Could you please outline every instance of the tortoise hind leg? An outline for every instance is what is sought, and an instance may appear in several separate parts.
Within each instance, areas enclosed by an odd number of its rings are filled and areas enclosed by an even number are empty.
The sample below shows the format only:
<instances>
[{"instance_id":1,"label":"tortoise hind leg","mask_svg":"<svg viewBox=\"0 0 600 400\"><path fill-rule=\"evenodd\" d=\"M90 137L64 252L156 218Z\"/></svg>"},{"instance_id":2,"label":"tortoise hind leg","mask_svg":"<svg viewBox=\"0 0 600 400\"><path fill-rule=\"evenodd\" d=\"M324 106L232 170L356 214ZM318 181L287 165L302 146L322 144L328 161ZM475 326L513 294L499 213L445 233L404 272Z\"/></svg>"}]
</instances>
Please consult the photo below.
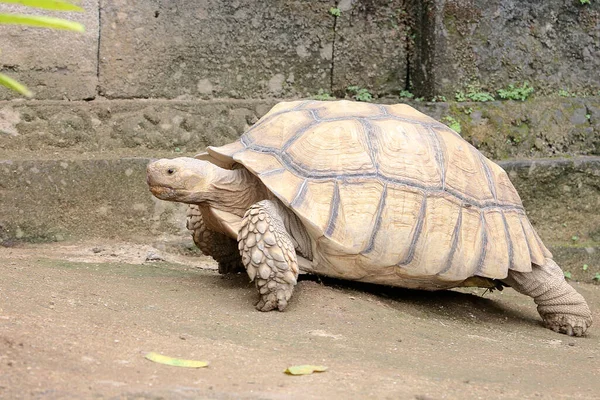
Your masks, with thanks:
<instances>
[{"instance_id":1,"label":"tortoise hind leg","mask_svg":"<svg viewBox=\"0 0 600 400\"><path fill-rule=\"evenodd\" d=\"M502 280L520 293L533 297L539 313L543 320L546 327L555 331L572 336L582 336L593 322L590 310L584 298L571 286L566 281L562 270L552 259L546 258L544 266L532 265L532 271L526 273L522 272L510 271L508 277Z\"/></svg>"},{"instance_id":2,"label":"tortoise hind leg","mask_svg":"<svg viewBox=\"0 0 600 400\"><path fill-rule=\"evenodd\" d=\"M240 272L244 270L240 255L237 249L237 245L236 241L225 235L211 230L207 228L203 220L200 210L197 206L190 205L187 214L187 229L191 230L194 243L201 250L204 255L210 256L218 262L218 269L219 273L223 274Z\"/></svg>"},{"instance_id":3,"label":"tortoise hind leg","mask_svg":"<svg viewBox=\"0 0 600 400\"><path fill-rule=\"evenodd\" d=\"M271 201L265 200L252 205L245 214L238 236L240 253L250 279L254 280L260 295L260 299L256 306L259 311L269 311L276 308L280 311L284 310L296 284L298 275L298 266L296 254L292 239L286 230L280 211L276 204Z\"/></svg>"}]
</instances>

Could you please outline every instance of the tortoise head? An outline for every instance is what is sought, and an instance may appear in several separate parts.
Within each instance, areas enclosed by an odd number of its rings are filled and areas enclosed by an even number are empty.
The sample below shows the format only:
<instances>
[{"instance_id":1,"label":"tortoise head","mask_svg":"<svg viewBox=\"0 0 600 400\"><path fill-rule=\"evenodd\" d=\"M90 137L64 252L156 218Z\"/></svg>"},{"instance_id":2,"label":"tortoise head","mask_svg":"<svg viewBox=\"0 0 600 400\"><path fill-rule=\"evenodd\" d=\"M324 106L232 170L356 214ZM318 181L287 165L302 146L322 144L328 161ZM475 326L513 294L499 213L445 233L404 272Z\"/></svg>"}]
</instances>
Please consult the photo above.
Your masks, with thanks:
<instances>
[{"instance_id":1,"label":"tortoise head","mask_svg":"<svg viewBox=\"0 0 600 400\"><path fill-rule=\"evenodd\" d=\"M160 199L169 201L189 203L199 203L205 200L206 195L210 189L210 183L214 166L209 162L192 158L184 157L172 159L161 159L150 163L147 167L147 181L150 190L154 196Z\"/></svg>"}]
</instances>

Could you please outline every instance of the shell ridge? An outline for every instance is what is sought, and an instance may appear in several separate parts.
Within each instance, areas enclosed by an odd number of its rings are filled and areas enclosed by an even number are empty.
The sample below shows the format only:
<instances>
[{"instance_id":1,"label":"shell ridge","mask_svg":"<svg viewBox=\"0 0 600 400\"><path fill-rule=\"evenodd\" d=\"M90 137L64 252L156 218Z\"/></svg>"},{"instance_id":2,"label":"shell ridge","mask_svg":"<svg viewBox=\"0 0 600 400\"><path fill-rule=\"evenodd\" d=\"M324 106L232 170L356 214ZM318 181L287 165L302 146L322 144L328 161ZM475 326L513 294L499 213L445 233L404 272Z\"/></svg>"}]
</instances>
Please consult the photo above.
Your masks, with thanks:
<instances>
[{"instance_id":1,"label":"shell ridge","mask_svg":"<svg viewBox=\"0 0 600 400\"><path fill-rule=\"evenodd\" d=\"M442 191L441 187L434 186L434 187L423 185L413 181L389 177L382 174L366 173L351 173L344 175L344 178L375 178L385 183L390 184L390 183L420 190L429 194L446 193L462 202L471 204L481 210L496 208L525 211L521 205L507 204L496 201L479 201L475 199L468 198L456 191L448 188ZM310 176L312 180L329 180L338 178L338 174L330 173L321 173L312 170L295 161L286 153L282 153L270 147L253 144L247 149L254 151L273 155L289 170L302 177L306 177Z\"/></svg>"},{"instance_id":2,"label":"shell ridge","mask_svg":"<svg viewBox=\"0 0 600 400\"><path fill-rule=\"evenodd\" d=\"M509 268L510 270L514 269L514 248L510 233L508 226L508 223L504 213L501 209L500 212L503 221L505 234L508 248L509 264Z\"/></svg>"},{"instance_id":3,"label":"shell ridge","mask_svg":"<svg viewBox=\"0 0 600 400\"><path fill-rule=\"evenodd\" d=\"M445 265L443 269L436 274L439 275L443 274L449 271L452 266L452 262L456 251L458 246L458 240L462 226L462 220L463 208L462 205L459 209L459 213L457 219L452 235L452 242L451 246Z\"/></svg>"},{"instance_id":4,"label":"shell ridge","mask_svg":"<svg viewBox=\"0 0 600 400\"><path fill-rule=\"evenodd\" d=\"M528 237L527 233L523 225L523 223L522 218L519 218L521 229L525 238L525 240L530 256L532 253L531 248Z\"/></svg>"},{"instance_id":5,"label":"shell ridge","mask_svg":"<svg viewBox=\"0 0 600 400\"><path fill-rule=\"evenodd\" d=\"M542 250L539 247L539 243L532 243L530 242L531 238L526 229L522 218L519 218L524 234L528 248L530 252L531 260L532 263L534 263L534 259L538 261L542 261L543 260L538 260L534 253L535 248L532 246L537 245L538 247L538 252ZM529 225L532 231L535 232L529 221L525 215L524 216L526 221ZM543 256L543 251L542 253L542 258Z\"/></svg>"},{"instance_id":6,"label":"shell ridge","mask_svg":"<svg viewBox=\"0 0 600 400\"><path fill-rule=\"evenodd\" d=\"M287 109L273 113L274 114L262 118L258 121L252 126L241 136L240 140L245 148L249 145L255 141L250 138L249 134L263 125L275 118L287 113L303 110L305 106L310 104L314 102L314 100L307 100L290 109Z\"/></svg>"},{"instance_id":7,"label":"shell ridge","mask_svg":"<svg viewBox=\"0 0 600 400\"><path fill-rule=\"evenodd\" d=\"M374 128L372 124L368 120L363 118L358 118L359 122L363 130L363 135L365 139L369 152L370 159L372 164L375 168L377 177L379 174L379 169L377 161L377 148L373 145L372 141L375 137L374 132Z\"/></svg>"},{"instance_id":8,"label":"shell ridge","mask_svg":"<svg viewBox=\"0 0 600 400\"><path fill-rule=\"evenodd\" d=\"M243 148L247 148L252 145L253 141L247 134L249 131L248 132L240 137L240 143L245 147Z\"/></svg>"},{"instance_id":9,"label":"shell ridge","mask_svg":"<svg viewBox=\"0 0 600 400\"><path fill-rule=\"evenodd\" d=\"M425 217L427 202L427 197L426 193L423 193L423 197L418 217L417 222L415 226L413 235L406 258L397 264L399 266L403 266L407 265L411 263L414 257L415 252L417 243L421 234L422 229Z\"/></svg>"},{"instance_id":10,"label":"shell ridge","mask_svg":"<svg viewBox=\"0 0 600 400\"><path fill-rule=\"evenodd\" d=\"M307 191L307 179L304 179L304 180L297 193L294 198L290 204L291 206L295 208L303 202Z\"/></svg>"},{"instance_id":11,"label":"shell ridge","mask_svg":"<svg viewBox=\"0 0 600 400\"><path fill-rule=\"evenodd\" d=\"M326 230L325 231L325 237L331 237L335 229L336 221L338 216L340 200L340 194L338 181L336 179L334 186L333 198L332 199L329 218Z\"/></svg>"},{"instance_id":12,"label":"shell ridge","mask_svg":"<svg viewBox=\"0 0 600 400\"><path fill-rule=\"evenodd\" d=\"M308 130L314 126L320 123L320 121L316 120L314 120L303 127L299 129L283 144L281 148L281 152L284 152Z\"/></svg>"},{"instance_id":13,"label":"shell ridge","mask_svg":"<svg viewBox=\"0 0 600 400\"><path fill-rule=\"evenodd\" d=\"M267 177L273 175L277 175L287 170L284 168L277 168L275 169L274 169L258 173L259 176L262 177Z\"/></svg>"},{"instance_id":14,"label":"shell ridge","mask_svg":"<svg viewBox=\"0 0 600 400\"><path fill-rule=\"evenodd\" d=\"M283 110L272 114L266 117L267 118L263 117L247 130L242 137L242 138L246 136L253 131L257 129L266 123L277 117L287 113L292 112L297 110L296 106L295 108Z\"/></svg>"},{"instance_id":15,"label":"shell ridge","mask_svg":"<svg viewBox=\"0 0 600 400\"><path fill-rule=\"evenodd\" d=\"M293 108L286 111L293 111L302 110L306 108L304 107L315 102L314 100L307 100L302 102Z\"/></svg>"},{"instance_id":16,"label":"shell ridge","mask_svg":"<svg viewBox=\"0 0 600 400\"><path fill-rule=\"evenodd\" d=\"M375 218L375 222L371 232L368 244L366 248L359 253L361 254L367 254L371 252L374 248L375 240L381 226L381 222L384 208L385 208L387 195L387 184L384 184L380 200L377 209L376 217Z\"/></svg>"},{"instance_id":17,"label":"shell ridge","mask_svg":"<svg viewBox=\"0 0 600 400\"><path fill-rule=\"evenodd\" d=\"M483 269L485 261L487 250L488 239L487 235L486 226L485 214L482 212L480 212L481 230L481 249L479 258L476 270L474 271L473 275L479 274Z\"/></svg>"},{"instance_id":18,"label":"shell ridge","mask_svg":"<svg viewBox=\"0 0 600 400\"><path fill-rule=\"evenodd\" d=\"M442 187L441 190L444 191L446 190L446 170L445 149L436 131L430 128L427 129L427 130L431 139L436 161L440 172L440 179Z\"/></svg>"},{"instance_id":19,"label":"shell ridge","mask_svg":"<svg viewBox=\"0 0 600 400\"><path fill-rule=\"evenodd\" d=\"M490 169L484 156L472 146L470 147L471 151L475 151L483 167L484 172L488 185L488 187L494 199L494 200L498 201L497 200L496 186Z\"/></svg>"}]
</instances>

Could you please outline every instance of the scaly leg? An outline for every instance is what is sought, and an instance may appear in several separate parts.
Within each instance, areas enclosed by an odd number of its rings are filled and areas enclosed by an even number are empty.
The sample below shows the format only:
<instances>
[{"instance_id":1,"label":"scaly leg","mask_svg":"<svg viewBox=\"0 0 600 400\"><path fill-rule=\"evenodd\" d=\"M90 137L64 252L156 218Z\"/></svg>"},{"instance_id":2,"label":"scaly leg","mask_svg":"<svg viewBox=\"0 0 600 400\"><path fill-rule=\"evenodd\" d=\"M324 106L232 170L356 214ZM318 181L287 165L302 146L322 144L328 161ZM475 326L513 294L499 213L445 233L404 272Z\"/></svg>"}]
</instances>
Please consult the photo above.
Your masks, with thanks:
<instances>
[{"instance_id":1,"label":"scaly leg","mask_svg":"<svg viewBox=\"0 0 600 400\"><path fill-rule=\"evenodd\" d=\"M566 334L570 336L582 336L593 322L590 310L584 298L571 287L565 280L563 271L552 259L546 258L545 265L539 266L534 264L532 272L525 273L510 271L508 277L502 280L519 292L534 298L538 311L542 318L546 327L554 331Z\"/></svg>"},{"instance_id":2,"label":"scaly leg","mask_svg":"<svg viewBox=\"0 0 600 400\"><path fill-rule=\"evenodd\" d=\"M187 214L187 229L192 231L193 240L197 247L201 250L204 255L210 256L218 262L218 271L222 274L240 272L244 270L238 250L236 241L225 235L208 229L203 221L201 212L198 206L190 205Z\"/></svg>"},{"instance_id":3,"label":"scaly leg","mask_svg":"<svg viewBox=\"0 0 600 400\"><path fill-rule=\"evenodd\" d=\"M298 272L297 258L292 239L287 232L278 207L273 201L265 200L252 205L245 214L238 237L240 251L243 263L251 280L255 281L260 297L259 301L256 306L259 311L269 311L276 308L280 311L284 310L297 282Z\"/></svg>"}]
</instances>

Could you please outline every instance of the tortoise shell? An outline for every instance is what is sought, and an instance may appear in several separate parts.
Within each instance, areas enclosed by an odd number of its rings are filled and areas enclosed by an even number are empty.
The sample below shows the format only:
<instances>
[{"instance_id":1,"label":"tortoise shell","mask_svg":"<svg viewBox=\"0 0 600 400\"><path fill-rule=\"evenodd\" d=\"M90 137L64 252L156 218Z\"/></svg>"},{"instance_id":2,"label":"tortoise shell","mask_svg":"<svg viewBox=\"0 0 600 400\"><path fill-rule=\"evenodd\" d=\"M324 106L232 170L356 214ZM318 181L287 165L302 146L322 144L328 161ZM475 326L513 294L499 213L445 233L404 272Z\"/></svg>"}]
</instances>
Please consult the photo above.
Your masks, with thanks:
<instances>
[{"instance_id":1,"label":"tortoise shell","mask_svg":"<svg viewBox=\"0 0 600 400\"><path fill-rule=\"evenodd\" d=\"M277 104L236 142L220 147L208 147L209 154L224 162L237 162L257 176L276 197L301 219L313 241L314 272L349 279L400 286L430 289L453 286L474 276L496 279L506 278L509 270L530 272L532 263L541 264L551 255L537 235L527 217L520 198L504 170L488 159L451 129L405 104L383 105L345 101L330 102L298 101Z\"/></svg>"}]
</instances>

